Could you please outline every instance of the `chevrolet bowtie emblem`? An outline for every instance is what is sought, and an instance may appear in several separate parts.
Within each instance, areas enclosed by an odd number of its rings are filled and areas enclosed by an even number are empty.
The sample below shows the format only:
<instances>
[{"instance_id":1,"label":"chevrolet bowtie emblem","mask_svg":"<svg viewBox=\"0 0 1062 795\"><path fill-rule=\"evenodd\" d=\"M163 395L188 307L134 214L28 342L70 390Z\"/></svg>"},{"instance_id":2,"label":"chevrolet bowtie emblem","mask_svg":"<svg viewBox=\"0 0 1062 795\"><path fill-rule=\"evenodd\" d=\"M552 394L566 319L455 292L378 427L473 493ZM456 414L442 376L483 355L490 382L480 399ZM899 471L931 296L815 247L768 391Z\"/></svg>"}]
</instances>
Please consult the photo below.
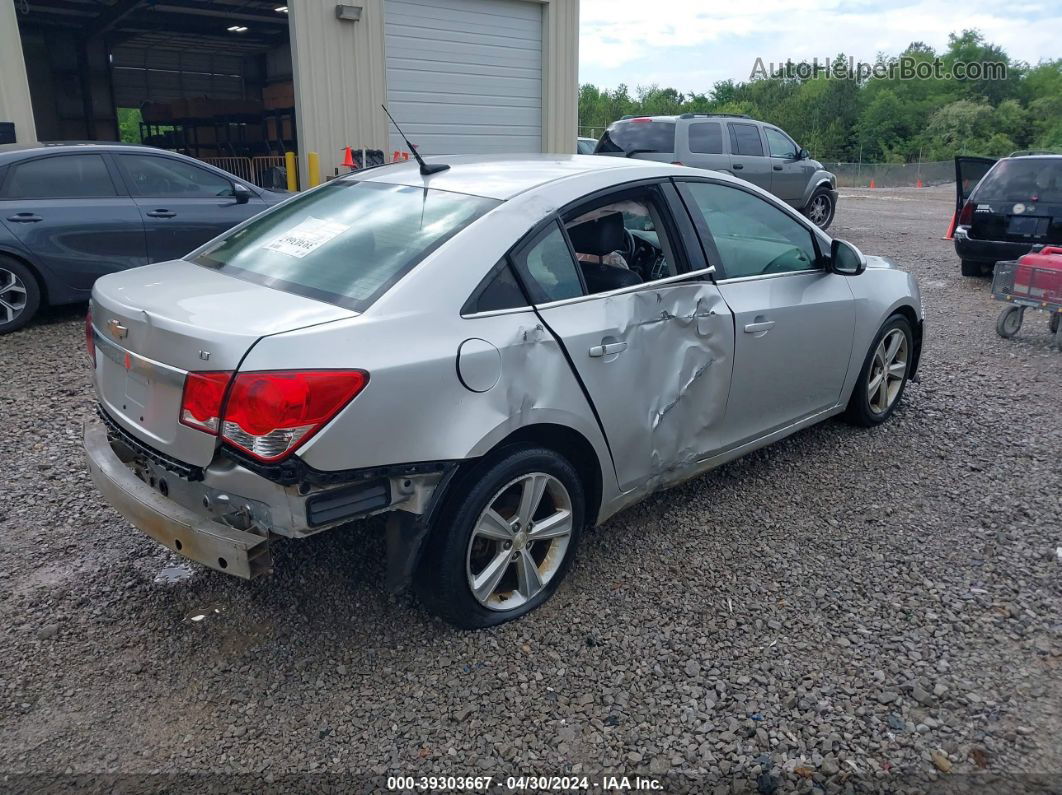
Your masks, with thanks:
<instances>
[{"instance_id":1,"label":"chevrolet bowtie emblem","mask_svg":"<svg viewBox=\"0 0 1062 795\"><path fill-rule=\"evenodd\" d=\"M128 335L128 327L116 320L113 319L108 321L107 326L108 332L116 339L125 339Z\"/></svg>"}]
</instances>

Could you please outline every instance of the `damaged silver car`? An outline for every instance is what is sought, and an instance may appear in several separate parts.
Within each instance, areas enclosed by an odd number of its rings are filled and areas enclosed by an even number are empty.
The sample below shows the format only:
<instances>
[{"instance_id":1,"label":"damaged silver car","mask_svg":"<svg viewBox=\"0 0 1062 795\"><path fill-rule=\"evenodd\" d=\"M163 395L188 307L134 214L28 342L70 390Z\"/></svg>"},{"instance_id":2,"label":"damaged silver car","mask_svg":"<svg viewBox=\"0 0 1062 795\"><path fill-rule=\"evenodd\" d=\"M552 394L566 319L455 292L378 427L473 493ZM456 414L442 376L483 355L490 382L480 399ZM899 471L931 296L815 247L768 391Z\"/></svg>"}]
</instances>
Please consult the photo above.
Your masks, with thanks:
<instances>
[{"instance_id":1,"label":"damaged silver car","mask_svg":"<svg viewBox=\"0 0 1062 795\"><path fill-rule=\"evenodd\" d=\"M95 283L87 332L100 414L84 431L90 469L99 490L131 523L168 548L214 569L247 578L271 572L270 546L278 537L303 538L385 511L390 587L412 586L431 610L462 627L484 627L523 615L549 599L572 564L581 532L644 497L839 413L868 427L889 418L918 365L924 319L914 278L823 233L797 212L755 186L725 175L646 161L569 156L518 158L449 158L425 172L413 162L354 173L292 198L179 260L108 275Z\"/></svg>"}]
</instances>

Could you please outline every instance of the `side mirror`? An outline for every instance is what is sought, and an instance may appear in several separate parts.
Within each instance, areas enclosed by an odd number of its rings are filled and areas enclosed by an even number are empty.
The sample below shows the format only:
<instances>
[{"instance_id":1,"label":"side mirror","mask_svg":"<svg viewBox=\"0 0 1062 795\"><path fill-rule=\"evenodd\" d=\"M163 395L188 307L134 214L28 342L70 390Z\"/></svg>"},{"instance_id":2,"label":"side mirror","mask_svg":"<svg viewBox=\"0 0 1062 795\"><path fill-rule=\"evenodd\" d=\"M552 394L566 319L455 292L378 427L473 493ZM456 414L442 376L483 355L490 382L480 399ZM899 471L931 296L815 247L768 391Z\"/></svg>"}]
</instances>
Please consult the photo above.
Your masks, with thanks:
<instances>
[{"instance_id":1,"label":"side mirror","mask_svg":"<svg viewBox=\"0 0 1062 795\"><path fill-rule=\"evenodd\" d=\"M252 195L251 191L245 186L239 183L234 183L233 188L233 195L237 204L244 204L248 203Z\"/></svg>"},{"instance_id":2,"label":"side mirror","mask_svg":"<svg viewBox=\"0 0 1062 795\"><path fill-rule=\"evenodd\" d=\"M805 148L801 147L798 152L797 159L800 160L809 159L810 155L809 151Z\"/></svg>"},{"instance_id":3,"label":"side mirror","mask_svg":"<svg viewBox=\"0 0 1062 795\"><path fill-rule=\"evenodd\" d=\"M859 249L846 241L834 239L831 245L829 268L831 272L842 275L855 276L865 272L867 265L866 258Z\"/></svg>"}]
</instances>

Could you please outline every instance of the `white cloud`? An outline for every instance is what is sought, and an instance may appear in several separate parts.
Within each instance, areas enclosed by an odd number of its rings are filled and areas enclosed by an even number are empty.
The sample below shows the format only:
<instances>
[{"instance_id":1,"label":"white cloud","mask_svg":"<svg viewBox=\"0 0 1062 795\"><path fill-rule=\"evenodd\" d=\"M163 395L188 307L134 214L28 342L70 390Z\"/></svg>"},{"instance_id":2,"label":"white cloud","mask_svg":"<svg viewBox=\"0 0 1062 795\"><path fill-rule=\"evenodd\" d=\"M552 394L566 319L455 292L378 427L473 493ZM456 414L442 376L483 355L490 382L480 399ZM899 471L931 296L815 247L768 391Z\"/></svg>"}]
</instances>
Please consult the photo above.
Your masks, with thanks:
<instances>
[{"instance_id":1,"label":"white cloud","mask_svg":"<svg viewBox=\"0 0 1062 795\"><path fill-rule=\"evenodd\" d=\"M946 46L948 34L967 28L979 28L988 40L1003 47L1013 59L1033 62L1062 55L1057 33L1062 27L1062 4L1052 1L1006 6L996 0L913 0L905 4L885 6L878 0L748 0L728 3L699 0L581 0L581 78L609 86L624 82L632 85L659 82L684 90L707 90L713 81L726 78L747 79L756 57L777 62L792 59L831 57L841 50L863 61L872 61L878 53L897 54L913 41L924 41L940 51Z\"/></svg>"}]
</instances>

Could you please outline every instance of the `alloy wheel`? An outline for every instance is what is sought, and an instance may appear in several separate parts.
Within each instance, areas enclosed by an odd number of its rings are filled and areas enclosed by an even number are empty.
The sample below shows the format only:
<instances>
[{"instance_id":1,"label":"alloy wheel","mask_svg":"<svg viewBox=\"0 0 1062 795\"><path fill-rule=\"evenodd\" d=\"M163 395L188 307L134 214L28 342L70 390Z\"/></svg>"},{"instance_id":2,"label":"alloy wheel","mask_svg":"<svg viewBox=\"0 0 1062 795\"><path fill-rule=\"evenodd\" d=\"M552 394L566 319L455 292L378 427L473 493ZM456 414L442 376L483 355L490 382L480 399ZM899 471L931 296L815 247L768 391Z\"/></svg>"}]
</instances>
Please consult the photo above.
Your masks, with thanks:
<instances>
[{"instance_id":1,"label":"alloy wheel","mask_svg":"<svg viewBox=\"0 0 1062 795\"><path fill-rule=\"evenodd\" d=\"M27 304L27 289L25 284L18 275L4 268L0 268L0 323L10 323L22 314Z\"/></svg>"},{"instance_id":2,"label":"alloy wheel","mask_svg":"<svg viewBox=\"0 0 1062 795\"><path fill-rule=\"evenodd\" d=\"M883 414L892 406L899 394L906 376L908 363L908 342L907 337L902 330L893 328L881 340L875 351L867 382L867 390L868 400L871 410L877 414Z\"/></svg>"},{"instance_id":3,"label":"alloy wheel","mask_svg":"<svg viewBox=\"0 0 1062 795\"><path fill-rule=\"evenodd\" d=\"M811 203L808 209L808 216L810 220L818 226L820 226L828 220L831 208L831 199L822 193L812 199Z\"/></svg>"},{"instance_id":4,"label":"alloy wheel","mask_svg":"<svg viewBox=\"0 0 1062 795\"><path fill-rule=\"evenodd\" d=\"M538 471L520 476L502 487L490 500L474 526L466 557L467 582L474 598L487 609L505 611L519 607L540 593L557 573L564 561L572 535L573 521L571 497L562 482L553 476Z\"/></svg>"}]
</instances>

